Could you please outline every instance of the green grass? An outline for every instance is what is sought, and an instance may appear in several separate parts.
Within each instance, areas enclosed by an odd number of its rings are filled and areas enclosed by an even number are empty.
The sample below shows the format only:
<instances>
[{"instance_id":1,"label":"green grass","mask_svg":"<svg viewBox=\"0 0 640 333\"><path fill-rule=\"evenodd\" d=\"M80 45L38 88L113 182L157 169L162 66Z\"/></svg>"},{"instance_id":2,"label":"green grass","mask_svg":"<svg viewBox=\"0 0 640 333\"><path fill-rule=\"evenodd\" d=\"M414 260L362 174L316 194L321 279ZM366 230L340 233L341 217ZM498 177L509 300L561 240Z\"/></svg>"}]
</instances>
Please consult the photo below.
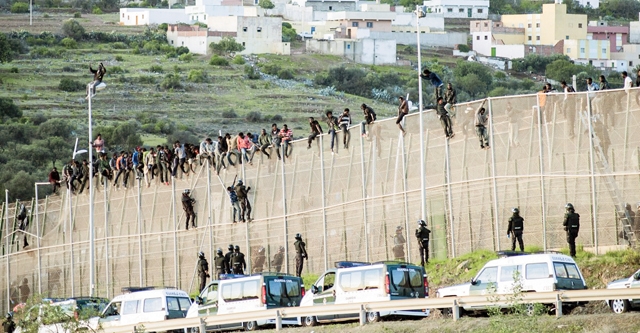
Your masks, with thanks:
<instances>
[{"instance_id":1,"label":"green grass","mask_svg":"<svg viewBox=\"0 0 640 333\"><path fill-rule=\"evenodd\" d=\"M469 281L484 265L484 264L490 260L498 258L496 253L488 250L479 250L452 259L432 260L426 267L429 283L432 289L452 285Z\"/></svg>"},{"instance_id":2,"label":"green grass","mask_svg":"<svg viewBox=\"0 0 640 333\"><path fill-rule=\"evenodd\" d=\"M164 145L167 141L166 137L158 136L159 135L145 134L141 135L143 142L144 146L155 147L158 145Z\"/></svg>"}]
</instances>

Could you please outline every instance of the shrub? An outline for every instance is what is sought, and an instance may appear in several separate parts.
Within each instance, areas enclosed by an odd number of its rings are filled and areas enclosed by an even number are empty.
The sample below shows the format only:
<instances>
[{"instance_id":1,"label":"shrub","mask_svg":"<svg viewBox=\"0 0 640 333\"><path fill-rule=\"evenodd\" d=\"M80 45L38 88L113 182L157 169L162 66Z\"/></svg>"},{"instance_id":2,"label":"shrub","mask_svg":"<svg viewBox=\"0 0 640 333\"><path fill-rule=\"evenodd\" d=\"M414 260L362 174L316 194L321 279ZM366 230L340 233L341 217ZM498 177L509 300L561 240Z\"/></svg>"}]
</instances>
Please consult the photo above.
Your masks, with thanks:
<instances>
[{"instance_id":1,"label":"shrub","mask_svg":"<svg viewBox=\"0 0 640 333\"><path fill-rule=\"evenodd\" d=\"M73 15L74 18L81 18L81 16L82 16L80 12L75 12Z\"/></svg>"},{"instance_id":2,"label":"shrub","mask_svg":"<svg viewBox=\"0 0 640 333\"><path fill-rule=\"evenodd\" d=\"M283 121L283 117L281 115L277 114L272 117L271 116L271 121L277 122L282 121Z\"/></svg>"},{"instance_id":3,"label":"shrub","mask_svg":"<svg viewBox=\"0 0 640 333\"><path fill-rule=\"evenodd\" d=\"M12 12L10 13L28 13L29 11L29 4L21 2L15 2L11 7L10 11Z\"/></svg>"},{"instance_id":4,"label":"shrub","mask_svg":"<svg viewBox=\"0 0 640 333\"><path fill-rule=\"evenodd\" d=\"M187 53L179 56L178 59L181 61L188 62L192 61L194 57L192 53Z\"/></svg>"},{"instance_id":5,"label":"shrub","mask_svg":"<svg viewBox=\"0 0 640 333\"><path fill-rule=\"evenodd\" d=\"M122 67L118 66L111 66L108 71L113 74L119 74L126 73L126 72Z\"/></svg>"},{"instance_id":6,"label":"shrub","mask_svg":"<svg viewBox=\"0 0 640 333\"><path fill-rule=\"evenodd\" d=\"M79 22L74 19L70 19L66 21L65 21L62 28L63 33L68 37L70 37L76 40L81 40L85 32L85 30Z\"/></svg>"},{"instance_id":7,"label":"shrub","mask_svg":"<svg viewBox=\"0 0 640 333\"><path fill-rule=\"evenodd\" d=\"M143 75L139 77L138 77L136 81L140 84L154 84L156 83L156 79L152 76L148 75Z\"/></svg>"},{"instance_id":8,"label":"shrub","mask_svg":"<svg viewBox=\"0 0 640 333\"><path fill-rule=\"evenodd\" d=\"M167 32L168 28L168 24L166 23L161 23L163 24L159 24L157 30L160 31Z\"/></svg>"},{"instance_id":9,"label":"shrub","mask_svg":"<svg viewBox=\"0 0 640 333\"><path fill-rule=\"evenodd\" d=\"M124 58L120 55L116 55L115 58L115 60L120 62L124 61Z\"/></svg>"},{"instance_id":10,"label":"shrub","mask_svg":"<svg viewBox=\"0 0 640 333\"><path fill-rule=\"evenodd\" d=\"M191 70L188 75L188 80L195 83L205 83L207 78L205 72L202 70Z\"/></svg>"},{"instance_id":11,"label":"shrub","mask_svg":"<svg viewBox=\"0 0 640 333\"><path fill-rule=\"evenodd\" d=\"M229 37L223 37L220 42L216 43L211 43L209 46L214 53L220 55L227 54L233 52L242 52L245 48L241 43L236 42L235 38Z\"/></svg>"},{"instance_id":12,"label":"shrub","mask_svg":"<svg viewBox=\"0 0 640 333\"><path fill-rule=\"evenodd\" d=\"M464 44L458 44L457 47L458 45L458 50L461 52L469 52L470 49L468 45Z\"/></svg>"},{"instance_id":13,"label":"shrub","mask_svg":"<svg viewBox=\"0 0 640 333\"><path fill-rule=\"evenodd\" d=\"M259 0L258 4L259 6L260 7L264 9L273 9L275 6L271 0Z\"/></svg>"},{"instance_id":14,"label":"shrub","mask_svg":"<svg viewBox=\"0 0 640 333\"><path fill-rule=\"evenodd\" d=\"M237 115L233 109L230 110L224 111L223 111L221 115L224 118L237 118Z\"/></svg>"},{"instance_id":15,"label":"shrub","mask_svg":"<svg viewBox=\"0 0 640 333\"><path fill-rule=\"evenodd\" d=\"M215 55L211 57L209 64L215 66L229 66L229 61L226 59L225 58Z\"/></svg>"},{"instance_id":16,"label":"shrub","mask_svg":"<svg viewBox=\"0 0 640 333\"><path fill-rule=\"evenodd\" d=\"M152 65L149 70L150 72L155 73L163 73L163 69L162 66L158 65Z\"/></svg>"},{"instance_id":17,"label":"shrub","mask_svg":"<svg viewBox=\"0 0 640 333\"><path fill-rule=\"evenodd\" d=\"M77 69L71 66L63 66L62 69L63 72L76 72L77 70Z\"/></svg>"},{"instance_id":18,"label":"shrub","mask_svg":"<svg viewBox=\"0 0 640 333\"><path fill-rule=\"evenodd\" d=\"M251 112L250 112L246 115L245 120L248 122L260 122L263 118L261 113L257 111L253 111Z\"/></svg>"},{"instance_id":19,"label":"shrub","mask_svg":"<svg viewBox=\"0 0 640 333\"><path fill-rule=\"evenodd\" d=\"M127 45L123 42L116 42L112 44L112 48L115 49L127 49Z\"/></svg>"},{"instance_id":20,"label":"shrub","mask_svg":"<svg viewBox=\"0 0 640 333\"><path fill-rule=\"evenodd\" d=\"M282 69L279 65L271 63L265 63L260 65L261 71L266 74L277 76L278 74Z\"/></svg>"},{"instance_id":21,"label":"shrub","mask_svg":"<svg viewBox=\"0 0 640 333\"><path fill-rule=\"evenodd\" d=\"M260 75L258 71L252 66L247 64L244 68L245 75L247 75L247 78L253 80L260 79Z\"/></svg>"},{"instance_id":22,"label":"shrub","mask_svg":"<svg viewBox=\"0 0 640 333\"><path fill-rule=\"evenodd\" d=\"M282 27L290 29L292 28L292 25L288 22L282 22Z\"/></svg>"},{"instance_id":23,"label":"shrub","mask_svg":"<svg viewBox=\"0 0 640 333\"><path fill-rule=\"evenodd\" d=\"M188 48L189 47L180 46L176 48L175 47L175 51L176 55L181 56L179 55L188 54L190 52Z\"/></svg>"},{"instance_id":24,"label":"shrub","mask_svg":"<svg viewBox=\"0 0 640 333\"><path fill-rule=\"evenodd\" d=\"M277 76L281 79L283 79L290 80L295 78L293 71L290 69L281 69L277 74Z\"/></svg>"},{"instance_id":25,"label":"shrub","mask_svg":"<svg viewBox=\"0 0 640 333\"><path fill-rule=\"evenodd\" d=\"M43 18L47 19L45 18L50 18L50 15L46 13L43 15Z\"/></svg>"},{"instance_id":26,"label":"shrub","mask_svg":"<svg viewBox=\"0 0 640 333\"><path fill-rule=\"evenodd\" d=\"M60 43L61 45L68 49L73 49L77 48L77 43L75 39L68 37L65 38L60 41Z\"/></svg>"},{"instance_id":27,"label":"shrub","mask_svg":"<svg viewBox=\"0 0 640 333\"><path fill-rule=\"evenodd\" d=\"M162 89L177 89L182 88L181 79L180 81L180 76L176 74L167 74L161 84Z\"/></svg>"},{"instance_id":28,"label":"shrub","mask_svg":"<svg viewBox=\"0 0 640 333\"><path fill-rule=\"evenodd\" d=\"M17 67L13 67L10 69L10 73L19 73L19 69Z\"/></svg>"},{"instance_id":29,"label":"shrub","mask_svg":"<svg viewBox=\"0 0 640 333\"><path fill-rule=\"evenodd\" d=\"M237 55L233 58L232 63L235 64L240 65L245 64L245 62L244 58L240 55Z\"/></svg>"},{"instance_id":30,"label":"shrub","mask_svg":"<svg viewBox=\"0 0 640 333\"><path fill-rule=\"evenodd\" d=\"M31 54L32 57L37 58L60 58L65 55L65 51L63 49L47 47L37 47L39 48L32 49Z\"/></svg>"},{"instance_id":31,"label":"shrub","mask_svg":"<svg viewBox=\"0 0 640 333\"><path fill-rule=\"evenodd\" d=\"M66 78L62 78L60 82L58 88L63 91L70 92L80 91L84 89L85 85L83 83L70 79Z\"/></svg>"},{"instance_id":32,"label":"shrub","mask_svg":"<svg viewBox=\"0 0 640 333\"><path fill-rule=\"evenodd\" d=\"M103 14L102 10L98 7L97 6L92 9L92 14L94 14L98 15Z\"/></svg>"}]
</instances>

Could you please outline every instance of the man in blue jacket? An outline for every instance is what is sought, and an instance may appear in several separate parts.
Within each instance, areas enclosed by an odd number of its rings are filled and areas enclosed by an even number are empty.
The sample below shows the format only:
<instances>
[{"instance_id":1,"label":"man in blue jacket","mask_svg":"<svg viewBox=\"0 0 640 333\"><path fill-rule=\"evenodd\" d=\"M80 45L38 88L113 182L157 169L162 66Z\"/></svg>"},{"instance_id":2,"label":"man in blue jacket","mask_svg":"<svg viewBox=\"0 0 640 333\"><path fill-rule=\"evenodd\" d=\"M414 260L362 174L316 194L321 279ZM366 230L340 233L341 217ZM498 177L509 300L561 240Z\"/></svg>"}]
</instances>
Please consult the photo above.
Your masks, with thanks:
<instances>
[{"instance_id":1,"label":"man in blue jacket","mask_svg":"<svg viewBox=\"0 0 640 333\"><path fill-rule=\"evenodd\" d=\"M435 99L437 102L438 98L443 97L442 92L443 83L442 81L437 74L433 73L428 69L425 68L420 76L422 79L430 81L430 82L434 87Z\"/></svg>"}]
</instances>

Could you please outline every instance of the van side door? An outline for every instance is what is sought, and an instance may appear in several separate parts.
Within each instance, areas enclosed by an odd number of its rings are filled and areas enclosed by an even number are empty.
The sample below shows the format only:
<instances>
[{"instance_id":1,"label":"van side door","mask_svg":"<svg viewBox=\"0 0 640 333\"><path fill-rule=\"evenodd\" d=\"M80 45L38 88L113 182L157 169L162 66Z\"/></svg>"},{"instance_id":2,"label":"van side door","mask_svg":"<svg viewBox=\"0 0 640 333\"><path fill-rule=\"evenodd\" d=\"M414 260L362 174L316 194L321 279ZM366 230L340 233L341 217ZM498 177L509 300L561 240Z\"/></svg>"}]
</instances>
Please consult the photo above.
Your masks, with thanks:
<instances>
[{"instance_id":1,"label":"van side door","mask_svg":"<svg viewBox=\"0 0 640 333\"><path fill-rule=\"evenodd\" d=\"M198 314L200 317L204 316L213 315L217 314L218 310L218 284L211 284L201 293L202 303L198 307Z\"/></svg>"},{"instance_id":2,"label":"van side door","mask_svg":"<svg viewBox=\"0 0 640 333\"><path fill-rule=\"evenodd\" d=\"M120 325L123 325L133 323L138 323L139 321L138 314L139 310L139 306L140 300L127 300L123 302L121 316Z\"/></svg>"},{"instance_id":3,"label":"van side door","mask_svg":"<svg viewBox=\"0 0 640 333\"><path fill-rule=\"evenodd\" d=\"M504 294L513 293L515 287L518 285L521 290L524 282L524 278L521 273L522 271L522 266L518 265L510 265L508 266L501 266L500 268L499 279L496 288L497 294Z\"/></svg>"},{"instance_id":4,"label":"van side door","mask_svg":"<svg viewBox=\"0 0 640 333\"><path fill-rule=\"evenodd\" d=\"M313 296L313 301L315 307L317 305L322 306L320 305L335 304L335 272L327 272L324 276L319 279L315 286L318 290ZM323 316L318 316L318 320L331 320L336 317L333 315L327 315Z\"/></svg>"},{"instance_id":5,"label":"van side door","mask_svg":"<svg viewBox=\"0 0 640 333\"><path fill-rule=\"evenodd\" d=\"M498 266L490 266L483 269L473 281L469 287L469 295L485 295L495 291L491 289L497 288L496 284L497 282Z\"/></svg>"}]
</instances>

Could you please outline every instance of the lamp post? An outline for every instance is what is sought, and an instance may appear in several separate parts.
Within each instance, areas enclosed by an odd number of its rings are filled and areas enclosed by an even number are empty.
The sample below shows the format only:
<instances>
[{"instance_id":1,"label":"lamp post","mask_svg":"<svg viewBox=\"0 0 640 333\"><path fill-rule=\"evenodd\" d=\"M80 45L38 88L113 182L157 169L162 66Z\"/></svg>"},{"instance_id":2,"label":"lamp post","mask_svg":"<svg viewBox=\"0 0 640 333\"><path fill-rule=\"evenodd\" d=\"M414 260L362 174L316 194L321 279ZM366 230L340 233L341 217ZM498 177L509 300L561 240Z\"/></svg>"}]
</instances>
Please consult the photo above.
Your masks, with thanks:
<instances>
[{"instance_id":1,"label":"lamp post","mask_svg":"<svg viewBox=\"0 0 640 333\"><path fill-rule=\"evenodd\" d=\"M424 159L425 157L424 140L423 107L422 84L422 80L420 76L421 72L421 46L419 22L420 18L426 16L426 14L421 6L417 5L416 8L416 23L417 45L418 75L419 73L418 81L419 103L419 127L420 135L419 133L420 143L420 160L421 202L421 219L426 222L426 186L425 163Z\"/></svg>"},{"instance_id":2,"label":"lamp post","mask_svg":"<svg viewBox=\"0 0 640 333\"><path fill-rule=\"evenodd\" d=\"M94 193L93 170L93 152L92 119L92 99L94 90L101 90L106 88L106 84L102 82L96 85L97 84L93 82L88 84L87 95L88 93L88 125L89 147L88 153L89 157L89 175L90 179L89 184L89 245L90 249L89 254L90 259L89 280L90 278L89 285L90 286L89 295L91 297L95 296L95 284L96 280L95 265L95 249L94 210Z\"/></svg>"},{"instance_id":3,"label":"lamp post","mask_svg":"<svg viewBox=\"0 0 640 333\"><path fill-rule=\"evenodd\" d=\"M6 231L5 236L5 245L6 267L6 271L7 309L12 310L11 303L11 296L10 298L11 293L10 272L10 245L9 230L10 232L9 223L9 216L8 218L9 210L9 193L8 189L5 189L5 227Z\"/></svg>"},{"instance_id":4,"label":"lamp post","mask_svg":"<svg viewBox=\"0 0 640 333\"><path fill-rule=\"evenodd\" d=\"M35 205L35 212L36 216L35 220L36 224L37 256L38 260L37 262L38 280L38 292L41 296L42 292L42 282L41 259L40 251L41 245L41 241L39 217L38 198L38 185L51 185L47 182L36 182L34 186L35 186L35 196L36 200Z\"/></svg>"}]
</instances>

